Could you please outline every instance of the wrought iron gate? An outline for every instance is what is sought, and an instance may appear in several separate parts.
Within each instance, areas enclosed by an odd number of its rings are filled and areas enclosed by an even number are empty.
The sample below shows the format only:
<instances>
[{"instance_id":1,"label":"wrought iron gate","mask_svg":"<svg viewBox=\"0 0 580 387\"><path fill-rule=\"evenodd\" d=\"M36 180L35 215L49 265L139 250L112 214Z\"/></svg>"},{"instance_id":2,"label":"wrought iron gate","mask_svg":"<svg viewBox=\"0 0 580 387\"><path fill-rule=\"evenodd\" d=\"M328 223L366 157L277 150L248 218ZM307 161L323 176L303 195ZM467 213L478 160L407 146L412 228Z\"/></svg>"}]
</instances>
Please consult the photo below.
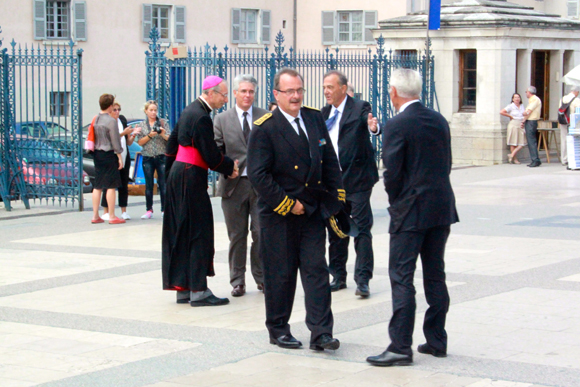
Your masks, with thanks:
<instances>
[{"instance_id":1,"label":"wrought iron gate","mask_svg":"<svg viewBox=\"0 0 580 387\"><path fill-rule=\"evenodd\" d=\"M435 89L433 79L434 59L430 59L428 72L426 57L420 53L403 55L385 51L383 37L378 38L374 52L370 49L364 53L342 52L337 48L333 50L327 49L318 52L308 51L295 51L292 47L285 53L284 37L280 31L277 35L274 52L269 52L268 46L262 50L249 50L231 51L227 46L220 53L215 45L188 50L188 57L172 60L167 58L159 43L159 34L156 28L152 28L150 35L149 50L146 54L147 100L156 100L159 104L159 116L168 119L173 128L183 108L201 93L201 81L208 75L217 75L229 81L230 103L233 103L231 84L236 75L249 72L258 80L260 87L256 95L256 105L265 108L269 101L274 101L272 90L274 77L277 71L283 67L294 67L304 76L307 93L304 99L306 105L321 108L326 104L322 90L323 76L328 70L336 69L345 73L355 88L357 98L368 100L372 104L373 113L382 124L394 114L388 91L388 80L393 69L400 67L411 68L419 71L423 77L422 101L426 106L433 107ZM380 157L381 137L372 137L378 161ZM228 109L226 104L222 109Z\"/></svg>"},{"instance_id":2,"label":"wrought iron gate","mask_svg":"<svg viewBox=\"0 0 580 387\"><path fill-rule=\"evenodd\" d=\"M7 210L11 209L11 201L21 199L28 209L30 199L53 204L77 205L83 211L83 202L82 143L81 129L82 117L82 88L81 81L82 49L74 51L74 42L70 41L67 45L23 46L12 40L11 49L5 48L0 51L0 101L0 194Z\"/></svg>"}]
</instances>

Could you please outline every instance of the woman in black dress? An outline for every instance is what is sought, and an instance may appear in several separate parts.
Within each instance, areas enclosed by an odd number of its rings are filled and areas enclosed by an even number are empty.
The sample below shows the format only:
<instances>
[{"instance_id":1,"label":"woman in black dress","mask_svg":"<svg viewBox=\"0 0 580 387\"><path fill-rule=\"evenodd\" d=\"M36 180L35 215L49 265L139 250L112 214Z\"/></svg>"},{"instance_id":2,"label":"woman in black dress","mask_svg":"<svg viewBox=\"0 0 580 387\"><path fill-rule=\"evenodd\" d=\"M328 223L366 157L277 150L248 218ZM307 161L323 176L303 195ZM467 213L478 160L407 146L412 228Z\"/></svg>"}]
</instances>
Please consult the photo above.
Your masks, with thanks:
<instances>
[{"instance_id":1,"label":"woman in black dress","mask_svg":"<svg viewBox=\"0 0 580 387\"><path fill-rule=\"evenodd\" d=\"M121 156L123 150L120 139L117 121L110 116L111 111L114 103L114 96L110 94L103 94L99 99L101 111L94 121L94 126L95 144L94 148L95 180L92 197L93 205L93 216L92 223L104 223L103 219L99 217L99 203L101 196L103 190L107 190L106 196L108 205L109 215L109 224L118 224L125 223L125 220L116 217L114 213L116 192L115 189L121 186L121 180L119 170L123 169L123 164Z\"/></svg>"},{"instance_id":2,"label":"woman in black dress","mask_svg":"<svg viewBox=\"0 0 580 387\"><path fill-rule=\"evenodd\" d=\"M204 92L199 98L184 109L176 126L170 136L167 148L167 198L163 222L162 259L163 289L177 291L177 303L188 303L192 306L211 306L228 304L228 298L216 298L207 286L207 277L215 275L213 263L214 253L214 229L212 208L208 192L208 168L233 178L238 176L237 163L221 154L214 140L213 124L209 114L214 109L220 108L227 100L227 86L220 78L214 77L212 83L204 81Z\"/></svg>"}]
</instances>

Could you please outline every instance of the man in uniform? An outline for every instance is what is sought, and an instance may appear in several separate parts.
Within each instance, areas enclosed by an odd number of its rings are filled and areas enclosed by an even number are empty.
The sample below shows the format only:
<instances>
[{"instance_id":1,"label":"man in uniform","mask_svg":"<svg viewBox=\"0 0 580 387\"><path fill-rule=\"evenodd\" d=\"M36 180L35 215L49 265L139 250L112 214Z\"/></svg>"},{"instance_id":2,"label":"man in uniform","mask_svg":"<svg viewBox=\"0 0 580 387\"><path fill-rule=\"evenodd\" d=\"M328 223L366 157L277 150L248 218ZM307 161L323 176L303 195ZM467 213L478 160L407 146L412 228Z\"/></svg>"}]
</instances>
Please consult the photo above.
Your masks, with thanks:
<instances>
[{"instance_id":1,"label":"man in uniform","mask_svg":"<svg viewBox=\"0 0 580 387\"><path fill-rule=\"evenodd\" d=\"M366 101L356 100L347 95L347 77L339 71L331 70L325 74L323 82L324 94L328 104L321 110L341 168L344 188L346 192L346 204L352 218L358 227L359 234L354 240L356 256L354 279L357 285L356 295L366 298L370 296L369 282L372 277L374 260L371 229L374 222L370 200L373 187L379 179L378 172L370 137L380 134L377 119L372 116L370 104ZM337 291L347 287L346 282L349 238L339 238L335 233L329 232L329 268L332 276L331 291Z\"/></svg>"},{"instance_id":2,"label":"man in uniform","mask_svg":"<svg viewBox=\"0 0 580 387\"><path fill-rule=\"evenodd\" d=\"M283 348L299 348L303 344L292 336L288 322L291 314L299 269L305 294L306 324L311 332L310 350L339 349L340 342L332 336L333 320L328 272L325 256L325 224L321 215L321 205L319 193L324 190L331 194L333 198L344 200L340 170L322 115L317 109L302 107L304 92L302 76L294 69L284 68L277 73L274 80L274 94L279 108L254 122L248 150L248 177L259 195L258 202L260 221L260 240L268 243L260 243L260 256L263 264L265 284L266 321L271 343Z\"/></svg>"},{"instance_id":3,"label":"man in uniform","mask_svg":"<svg viewBox=\"0 0 580 387\"><path fill-rule=\"evenodd\" d=\"M251 215L251 223L252 243L250 252L251 272L259 290L263 290L263 276L261 262L258 255L259 249L259 235L257 203L257 195L248 179L246 165L247 144L251 130L251 123L266 114L266 110L253 106L258 81L251 75L247 74L240 74L233 80L233 90L236 103L234 107L216 116L214 120L214 130L215 140L222 153L239 162L240 174L239 178L233 179L219 179L217 195L223 198L221 203L230 242L229 253L230 282L233 288L231 294L235 297L243 296L246 291L245 276L246 266L248 227L248 220Z\"/></svg>"}]
</instances>

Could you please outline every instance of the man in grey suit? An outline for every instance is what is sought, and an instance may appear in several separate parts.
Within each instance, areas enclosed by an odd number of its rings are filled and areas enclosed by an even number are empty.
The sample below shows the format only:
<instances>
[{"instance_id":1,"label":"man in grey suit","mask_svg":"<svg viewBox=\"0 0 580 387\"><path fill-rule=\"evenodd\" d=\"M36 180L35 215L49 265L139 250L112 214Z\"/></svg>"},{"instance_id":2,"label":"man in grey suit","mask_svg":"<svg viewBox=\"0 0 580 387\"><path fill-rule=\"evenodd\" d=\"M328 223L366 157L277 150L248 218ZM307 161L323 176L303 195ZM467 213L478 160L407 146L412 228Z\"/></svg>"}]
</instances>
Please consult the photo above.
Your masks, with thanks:
<instances>
[{"instance_id":1,"label":"man in grey suit","mask_svg":"<svg viewBox=\"0 0 580 387\"><path fill-rule=\"evenodd\" d=\"M231 295L235 297L243 296L246 291L245 280L248 232L248 221L251 217L250 227L252 235L252 242L250 256L252 274L259 290L263 291L263 276L262 265L259 259L259 233L257 201L257 195L247 177L246 159L247 151L247 145L253 122L269 112L253 105L257 88L257 81L252 75L242 74L236 77L233 82L233 91L236 103L234 107L216 116L214 120L214 130L215 140L222 153L239 162L240 177L234 179L220 178L217 194L222 198L222 206L230 242L229 251L230 282L233 288Z\"/></svg>"}]
</instances>

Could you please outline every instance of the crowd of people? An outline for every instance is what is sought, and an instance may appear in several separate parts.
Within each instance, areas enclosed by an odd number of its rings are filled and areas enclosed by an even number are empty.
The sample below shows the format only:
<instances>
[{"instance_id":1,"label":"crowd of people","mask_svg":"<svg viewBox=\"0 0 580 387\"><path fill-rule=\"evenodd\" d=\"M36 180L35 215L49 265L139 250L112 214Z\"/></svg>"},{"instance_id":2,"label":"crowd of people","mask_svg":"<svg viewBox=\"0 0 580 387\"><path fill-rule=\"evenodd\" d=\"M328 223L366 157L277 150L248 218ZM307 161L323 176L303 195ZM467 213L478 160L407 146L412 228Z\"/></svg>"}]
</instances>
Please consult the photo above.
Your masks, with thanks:
<instances>
[{"instance_id":1,"label":"crowd of people","mask_svg":"<svg viewBox=\"0 0 580 387\"><path fill-rule=\"evenodd\" d=\"M257 290L264 293L269 342L282 348L295 349L303 346L292 334L289 325L299 273L305 294L306 324L310 331L309 349L318 351L339 349L340 343L333 335L334 319L331 308L331 293L347 289L348 238L354 237L356 256L354 273L355 295L365 300L371 296L370 282L373 277L374 261L372 238L373 215L370 201L373 187L380 180L370 136L383 135L384 184L389 197L391 221L389 270L393 299L393 315L389 328L391 344L381 355L367 357L369 363L380 366L407 365L413 362L411 343L416 305L413 277L419 253L422 259L425 293L429 305L423 326L426 342L418 347L419 352L439 357L447 355L445 320L449 305L444 268L444 251L451 224L458 221L454 195L450 184L451 156L449 126L441 115L423 106L419 100L422 84L419 72L400 68L391 74L389 94L398 114L381 129L368 102L353 98L354 89L343 72L332 70L325 74L322 85L327 104L320 109L302 105L305 93L303 76L292 68L283 68L274 77L274 100L266 110L254 106L259 84L251 74L240 74L232 81L235 106L211 118L211 113L228 102L227 82L218 76L208 76L203 82L201 95L184 110L172 131L157 115L157 104L150 100L145 105L146 120L130 131L119 116L120 105L111 94L100 98L101 112L94 122L96 182L93 197L93 224L105 221L99 215L99 201L104 189L109 223L123 223L129 217L117 218L114 214L115 189L119 189L120 205L125 216L126 195L122 188L127 161L126 146L135 140L143 147L143 166L146 182L146 219L152 217L153 175L157 172L163 218L162 241L162 289L176 291L176 302L196 307L228 305L230 299L216 296L208 287L207 277L214 275L214 223L211 203L207 190L208 170L220 172L218 191L230 242L228 259L232 297L241 297L247 293L246 272L248 234L251 234L250 267ZM329 242L329 261L326 257L326 238Z\"/></svg>"}]
</instances>

